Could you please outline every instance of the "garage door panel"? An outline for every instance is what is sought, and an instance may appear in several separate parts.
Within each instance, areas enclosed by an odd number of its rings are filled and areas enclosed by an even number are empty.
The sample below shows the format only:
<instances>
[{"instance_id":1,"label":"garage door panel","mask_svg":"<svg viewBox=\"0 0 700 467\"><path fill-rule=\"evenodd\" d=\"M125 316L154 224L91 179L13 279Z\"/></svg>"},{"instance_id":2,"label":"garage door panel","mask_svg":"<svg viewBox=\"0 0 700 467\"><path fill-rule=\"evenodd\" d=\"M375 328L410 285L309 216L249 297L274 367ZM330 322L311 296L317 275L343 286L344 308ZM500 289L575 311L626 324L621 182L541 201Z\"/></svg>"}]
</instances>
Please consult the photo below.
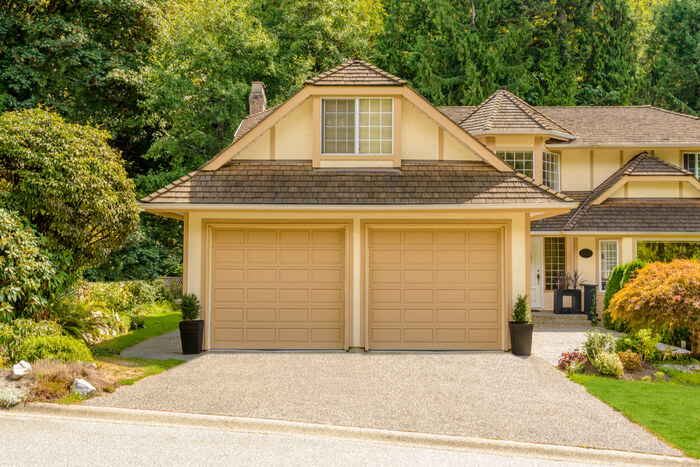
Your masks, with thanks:
<instances>
[{"instance_id":1,"label":"garage door panel","mask_svg":"<svg viewBox=\"0 0 700 467\"><path fill-rule=\"evenodd\" d=\"M305 308L279 308L278 310L279 322L304 323L309 321L309 310Z\"/></svg>"},{"instance_id":2,"label":"garage door panel","mask_svg":"<svg viewBox=\"0 0 700 467\"><path fill-rule=\"evenodd\" d=\"M499 317L498 308L494 308L490 309L472 309L468 310L469 324L498 324Z\"/></svg>"},{"instance_id":3,"label":"garage door panel","mask_svg":"<svg viewBox=\"0 0 700 467\"><path fill-rule=\"evenodd\" d=\"M404 323L432 323L434 320L433 313L433 309L405 309L403 314L404 318Z\"/></svg>"},{"instance_id":4,"label":"garage door panel","mask_svg":"<svg viewBox=\"0 0 700 467\"><path fill-rule=\"evenodd\" d=\"M436 310L436 318L435 320L439 323L465 323L467 319L467 310L463 308L459 308L455 309L440 309Z\"/></svg>"},{"instance_id":5,"label":"garage door panel","mask_svg":"<svg viewBox=\"0 0 700 467\"><path fill-rule=\"evenodd\" d=\"M436 228L379 228L369 228L368 258L369 346L375 349L429 350L492 349L501 348L500 335L502 323L501 299L503 283L501 260L501 234L499 229L472 229L452 227Z\"/></svg>"},{"instance_id":6,"label":"garage door panel","mask_svg":"<svg viewBox=\"0 0 700 467\"><path fill-rule=\"evenodd\" d=\"M334 309L332 308L315 308L311 310L311 323L337 323L342 322L343 318L343 309L339 307Z\"/></svg>"},{"instance_id":7,"label":"garage door panel","mask_svg":"<svg viewBox=\"0 0 700 467\"><path fill-rule=\"evenodd\" d=\"M245 244L245 231L239 230L225 229L227 230L219 230L215 231L213 236L214 242L218 245L238 245Z\"/></svg>"},{"instance_id":8,"label":"garage door panel","mask_svg":"<svg viewBox=\"0 0 700 467\"><path fill-rule=\"evenodd\" d=\"M244 310L241 308L236 308L216 307L212 309L212 319L214 319L218 322L224 324L236 323L236 324L244 322Z\"/></svg>"},{"instance_id":9,"label":"garage door panel","mask_svg":"<svg viewBox=\"0 0 700 467\"><path fill-rule=\"evenodd\" d=\"M282 227L278 228L215 228L213 233L211 282L211 347L223 349L247 348L258 349L338 349L344 348L345 318L345 235L343 229Z\"/></svg>"},{"instance_id":10,"label":"garage door panel","mask_svg":"<svg viewBox=\"0 0 700 467\"><path fill-rule=\"evenodd\" d=\"M310 277L310 271L307 269L294 269L280 268L279 271L279 282L283 284L291 284L295 283L302 284L308 284Z\"/></svg>"},{"instance_id":11,"label":"garage door panel","mask_svg":"<svg viewBox=\"0 0 700 467\"><path fill-rule=\"evenodd\" d=\"M277 334L275 328L259 328L247 327L246 330L246 340L250 342L267 343L275 343L277 340Z\"/></svg>"},{"instance_id":12,"label":"garage door panel","mask_svg":"<svg viewBox=\"0 0 700 467\"><path fill-rule=\"evenodd\" d=\"M466 341L467 333L466 328L455 329L449 328L444 329L436 329L436 341L439 343L462 343Z\"/></svg>"},{"instance_id":13,"label":"garage door panel","mask_svg":"<svg viewBox=\"0 0 700 467\"><path fill-rule=\"evenodd\" d=\"M214 263L216 266L235 265L241 265L245 264L245 250L243 249L219 248L215 257L214 258Z\"/></svg>"},{"instance_id":14,"label":"garage door panel","mask_svg":"<svg viewBox=\"0 0 700 467\"><path fill-rule=\"evenodd\" d=\"M499 257L499 250L469 250L468 255L468 263L475 266L482 265L493 265L498 263Z\"/></svg>"},{"instance_id":15,"label":"garage door panel","mask_svg":"<svg viewBox=\"0 0 700 467\"><path fill-rule=\"evenodd\" d=\"M434 342L434 329L428 328L418 329L408 328L404 328L404 342L411 343L430 343Z\"/></svg>"},{"instance_id":16,"label":"garage door panel","mask_svg":"<svg viewBox=\"0 0 700 467\"><path fill-rule=\"evenodd\" d=\"M276 309L272 308L248 308L246 311L246 318L248 322L275 322L277 319L276 313Z\"/></svg>"},{"instance_id":17,"label":"garage door panel","mask_svg":"<svg viewBox=\"0 0 700 467\"><path fill-rule=\"evenodd\" d=\"M218 287L213 290L213 301L216 303L228 302L233 303L239 303L244 300L245 289L241 288L230 288Z\"/></svg>"},{"instance_id":18,"label":"garage door panel","mask_svg":"<svg viewBox=\"0 0 700 467\"><path fill-rule=\"evenodd\" d=\"M247 255L247 264L277 264L277 250L261 249L250 249L246 251Z\"/></svg>"},{"instance_id":19,"label":"garage door panel","mask_svg":"<svg viewBox=\"0 0 700 467\"><path fill-rule=\"evenodd\" d=\"M425 284L432 284L434 280L434 273L433 269L405 269L404 272L404 283Z\"/></svg>"},{"instance_id":20,"label":"garage door panel","mask_svg":"<svg viewBox=\"0 0 700 467\"><path fill-rule=\"evenodd\" d=\"M373 309L371 319L373 322L380 323L400 323L402 314L400 309L395 308L391 309L380 309Z\"/></svg>"}]
</instances>

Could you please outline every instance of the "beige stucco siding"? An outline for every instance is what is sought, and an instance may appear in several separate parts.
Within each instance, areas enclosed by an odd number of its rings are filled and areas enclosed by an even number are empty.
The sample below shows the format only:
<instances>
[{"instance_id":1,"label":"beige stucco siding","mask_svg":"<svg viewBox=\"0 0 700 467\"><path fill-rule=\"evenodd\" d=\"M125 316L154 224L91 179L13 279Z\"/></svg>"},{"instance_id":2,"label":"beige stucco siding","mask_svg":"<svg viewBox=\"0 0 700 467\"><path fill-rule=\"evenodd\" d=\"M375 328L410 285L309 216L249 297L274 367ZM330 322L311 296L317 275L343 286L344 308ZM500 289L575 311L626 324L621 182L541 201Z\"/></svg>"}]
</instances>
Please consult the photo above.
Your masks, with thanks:
<instances>
[{"instance_id":1,"label":"beige stucco siding","mask_svg":"<svg viewBox=\"0 0 700 467\"><path fill-rule=\"evenodd\" d=\"M560 169L560 180L563 191L587 191L591 189L590 151L586 149L573 149L571 150L562 150L560 160L561 164Z\"/></svg>"},{"instance_id":2,"label":"beige stucco siding","mask_svg":"<svg viewBox=\"0 0 700 467\"><path fill-rule=\"evenodd\" d=\"M303 160L311 158L312 148L312 138L313 132L310 122L312 122L312 99L308 99L277 123L275 130L275 160Z\"/></svg>"}]
</instances>

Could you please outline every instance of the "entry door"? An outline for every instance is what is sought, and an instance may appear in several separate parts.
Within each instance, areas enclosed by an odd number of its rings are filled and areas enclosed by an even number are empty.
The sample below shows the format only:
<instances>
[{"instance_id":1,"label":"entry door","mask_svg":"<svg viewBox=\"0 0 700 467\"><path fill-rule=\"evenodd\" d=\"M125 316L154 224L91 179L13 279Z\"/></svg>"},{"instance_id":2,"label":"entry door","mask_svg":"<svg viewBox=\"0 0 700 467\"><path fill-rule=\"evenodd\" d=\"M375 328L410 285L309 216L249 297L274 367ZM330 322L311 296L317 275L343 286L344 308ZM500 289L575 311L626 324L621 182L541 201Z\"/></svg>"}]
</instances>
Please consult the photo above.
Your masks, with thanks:
<instances>
[{"instance_id":1,"label":"entry door","mask_svg":"<svg viewBox=\"0 0 700 467\"><path fill-rule=\"evenodd\" d=\"M543 285L544 281L543 252L543 237L535 237L531 238L530 253L531 257L530 259L531 263L530 266L531 270L530 275L531 280L530 291L531 309L541 309L543 306L543 293L544 289Z\"/></svg>"}]
</instances>

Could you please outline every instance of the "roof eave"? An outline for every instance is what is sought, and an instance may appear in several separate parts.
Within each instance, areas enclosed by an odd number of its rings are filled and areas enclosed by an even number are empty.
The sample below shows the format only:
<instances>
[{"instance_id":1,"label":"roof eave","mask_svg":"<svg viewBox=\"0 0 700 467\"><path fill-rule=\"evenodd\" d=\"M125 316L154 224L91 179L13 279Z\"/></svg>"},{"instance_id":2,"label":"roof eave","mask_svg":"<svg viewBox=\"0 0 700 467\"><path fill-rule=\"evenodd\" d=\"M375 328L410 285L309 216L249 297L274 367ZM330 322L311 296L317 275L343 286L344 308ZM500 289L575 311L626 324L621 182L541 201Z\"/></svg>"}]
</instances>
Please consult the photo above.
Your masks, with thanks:
<instances>
[{"instance_id":1,"label":"roof eave","mask_svg":"<svg viewBox=\"0 0 700 467\"><path fill-rule=\"evenodd\" d=\"M700 147L700 142L676 142L672 143L660 142L628 143L596 143L592 144L583 142L584 143L548 143L548 147L571 148L633 148L637 149L654 148L660 148L664 147L673 148L696 148Z\"/></svg>"},{"instance_id":2,"label":"roof eave","mask_svg":"<svg viewBox=\"0 0 700 467\"><path fill-rule=\"evenodd\" d=\"M561 201L548 203L495 203L473 204L422 204L400 205L390 204L386 205L326 204L215 204L175 203L137 202L137 206L141 209L148 212L166 212L238 210L352 210L378 211L387 210L400 210L404 211L413 210L473 210L477 211L488 210L522 210L545 211L557 211L553 215L567 213L579 204L572 202Z\"/></svg>"},{"instance_id":3,"label":"roof eave","mask_svg":"<svg viewBox=\"0 0 700 467\"><path fill-rule=\"evenodd\" d=\"M541 130L513 129L498 129L496 130L467 130L472 136L487 135L507 135L511 134L524 135L545 135L560 139L575 140L577 136L571 134L543 129Z\"/></svg>"}]
</instances>

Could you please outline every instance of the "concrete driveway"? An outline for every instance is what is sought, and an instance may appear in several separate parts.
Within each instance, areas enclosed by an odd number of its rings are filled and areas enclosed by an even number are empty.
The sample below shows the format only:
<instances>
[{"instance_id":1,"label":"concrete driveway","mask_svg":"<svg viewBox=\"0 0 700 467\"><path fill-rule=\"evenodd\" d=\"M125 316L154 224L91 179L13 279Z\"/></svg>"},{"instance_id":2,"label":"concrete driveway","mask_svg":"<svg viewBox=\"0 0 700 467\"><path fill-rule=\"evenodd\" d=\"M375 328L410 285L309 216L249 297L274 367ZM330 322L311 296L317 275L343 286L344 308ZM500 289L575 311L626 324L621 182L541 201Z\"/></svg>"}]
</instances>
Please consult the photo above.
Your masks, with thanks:
<instances>
[{"instance_id":1,"label":"concrete driveway","mask_svg":"<svg viewBox=\"0 0 700 467\"><path fill-rule=\"evenodd\" d=\"M523 358L500 352L390 353L251 352L225 353L210 352L173 369L106 396L86 401L88 405L225 415L407 431L579 446L676 455L680 453L586 392L582 386L573 383L551 365L536 357Z\"/></svg>"}]
</instances>

